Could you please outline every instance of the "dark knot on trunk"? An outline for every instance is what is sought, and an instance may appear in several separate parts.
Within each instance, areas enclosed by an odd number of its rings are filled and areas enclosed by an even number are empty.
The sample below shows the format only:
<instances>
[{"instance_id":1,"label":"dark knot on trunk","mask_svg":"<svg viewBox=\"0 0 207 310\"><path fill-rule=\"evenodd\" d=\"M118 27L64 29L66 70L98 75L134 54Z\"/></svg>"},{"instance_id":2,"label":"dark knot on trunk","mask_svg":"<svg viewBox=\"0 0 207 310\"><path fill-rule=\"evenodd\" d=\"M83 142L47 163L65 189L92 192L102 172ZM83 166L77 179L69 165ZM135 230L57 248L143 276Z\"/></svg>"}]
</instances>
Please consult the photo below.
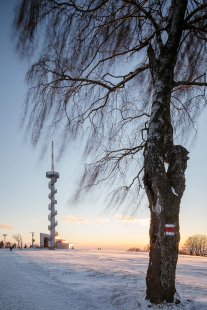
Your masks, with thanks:
<instances>
[{"instance_id":1,"label":"dark knot on trunk","mask_svg":"<svg viewBox=\"0 0 207 310\"><path fill-rule=\"evenodd\" d=\"M175 165L178 170L179 167L181 171L182 169L182 172L186 172L185 171L187 167L187 160L190 158L188 157L189 151L188 153L187 149L180 145L174 145L171 154L171 162L175 169Z\"/></svg>"},{"instance_id":2,"label":"dark knot on trunk","mask_svg":"<svg viewBox=\"0 0 207 310\"><path fill-rule=\"evenodd\" d=\"M187 167L187 160L189 159L188 155L189 153L183 146L179 145L175 145L174 147L173 145L173 149L170 154L170 159L168 171L167 173L170 184L175 190L177 194L181 197L185 188L185 171Z\"/></svg>"}]
</instances>

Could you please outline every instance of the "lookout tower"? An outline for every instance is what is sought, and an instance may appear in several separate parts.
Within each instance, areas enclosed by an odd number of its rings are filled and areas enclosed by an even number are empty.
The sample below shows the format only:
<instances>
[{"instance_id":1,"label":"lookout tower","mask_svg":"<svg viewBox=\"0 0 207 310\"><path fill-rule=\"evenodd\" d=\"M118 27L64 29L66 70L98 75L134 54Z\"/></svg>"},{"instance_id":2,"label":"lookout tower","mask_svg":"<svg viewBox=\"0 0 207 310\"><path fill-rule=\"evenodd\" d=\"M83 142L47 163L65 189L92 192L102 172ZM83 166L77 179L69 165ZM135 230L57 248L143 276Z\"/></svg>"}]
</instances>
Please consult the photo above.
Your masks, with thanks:
<instances>
[{"instance_id":1,"label":"lookout tower","mask_svg":"<svg viewBox=\"0 0 207 310\"><path fill-rule=\"evenodd\" d=\"M57 192L57 190L55 188L55 182L56 184L58 177L59 179L59 173L55 171L54 164L54 150L53 141L52 141L51 160L51 171L47 171L46 173L46 177L50 179L48 186L50 190L49 196L48 196L50 200L50 204L48 206L50 213L48 216L48 221L49 219L50 224L48 227L49 232L50 230L49 247L51 249L55 249L55 238L58 234L57 230L56 232L57 220L56 222L55 217L57 214L57 210L55 210L55 206L57 203L57 201L55 199L55 195Z\"/></svg>"}]
</instances>

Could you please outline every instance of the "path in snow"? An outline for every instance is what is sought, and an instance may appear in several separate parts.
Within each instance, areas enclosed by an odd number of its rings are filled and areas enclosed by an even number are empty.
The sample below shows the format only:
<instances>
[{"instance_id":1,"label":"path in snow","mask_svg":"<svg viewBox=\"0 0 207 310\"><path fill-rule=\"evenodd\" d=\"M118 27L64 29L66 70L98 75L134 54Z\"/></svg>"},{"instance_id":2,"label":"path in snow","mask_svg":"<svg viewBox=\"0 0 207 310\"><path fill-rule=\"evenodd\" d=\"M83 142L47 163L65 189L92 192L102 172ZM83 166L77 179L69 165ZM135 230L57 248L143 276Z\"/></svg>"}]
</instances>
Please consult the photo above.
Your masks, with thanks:
<instances>
[{"instance_id":1,"label":"path in snow","mask_svg":"<svg viewBox=\"0 0 207 310\"><path fill-rule=\"evenodd\" d=\"M35 268L28 263L19 262L18 258L16 255L15 251L11 252L0 251L0 310L47 310L51 309L58 310L64 310L69 309L68 298L68 293L63 285L49 279L47 275L43 274L41 269Z\"/></svg>"},{"instance_id":2,"label":"path in snow","mask_svg":"<svg viewBox=\"0 0 207 310\"><path fill-rule=\"evenodd\" d=\"M148 254L144 253L138 253L103 251L56 251L34 250L27 250L17 251L0 250L0 310L95 310L144 310L149 309L148 305L144 299L145 289L145 277L148 261ZM154 306L149 308L153 310L159 309L168 310L180 309L189 310L207 310L207 285L206 281L207 273L207 258L181 256L179 259L177 277L177 288L183 294L182 303L177 306L172 305ZM187 299L194 299L195 301L188 302Z\"/></svg>"}]
</instances>

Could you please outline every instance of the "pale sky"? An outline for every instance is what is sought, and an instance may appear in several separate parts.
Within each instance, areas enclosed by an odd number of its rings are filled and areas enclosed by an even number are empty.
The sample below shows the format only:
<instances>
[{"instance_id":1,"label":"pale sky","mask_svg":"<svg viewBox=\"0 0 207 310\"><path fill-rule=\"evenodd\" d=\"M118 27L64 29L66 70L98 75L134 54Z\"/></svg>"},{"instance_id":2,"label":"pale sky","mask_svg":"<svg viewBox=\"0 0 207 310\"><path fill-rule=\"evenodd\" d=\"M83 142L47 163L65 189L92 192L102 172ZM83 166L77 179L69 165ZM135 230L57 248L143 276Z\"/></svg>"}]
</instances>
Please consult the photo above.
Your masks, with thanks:
<instances>
[{"instance_id":1,"label":"pale sky","mask_svg":"<svg viewBox=\"0 0 207 310\"><path fill-rule=\"evenodd\" d=\"M25 140L24 132L20 129L20 118L27 87L25 83L25 75L29 64L17 55L11 35L11 25L13 18L13 12L16 0L0 0L0 36L1 40L0 53L0 142L1 146L0 157L1 172L0 185L0 195L1 199L0 212L0 240L4 239L1 234L6 233L8 241L13 241L12 236L18 233L22 235L24 243L31 243L31 231L35 232L36 243L39 243L39 232L48 233L48 210L49 198L48 180L45 176L46 171L50 169L50 141L47 142L49 146L44 158L40 159L40 147L34 150L28 138ZM57 194L58 228L59 236L72 243L78 248L83 247L101 247L106 249L113 248L127 249L131 246L148 245L149 213L147 206L143 204L135 215L124 217L121 209L114 213L106 212L103 200L98 199L99 193L89 197L85 200L80 202L78 206L74 205L69 199L75 187L78 173L83 165L77 146L67 150L62 158L55 163L56 169L60 174L60 178L56 184ZM181 204L180 222L181 238L182 243L189 236L196 233L207 234L207 205L206 201L207 189L206 181L207 171L207 109L200 119L198 135L193 146L189 149L190 153L186 175L186 189Z\"/></svg>"}]
</instances>

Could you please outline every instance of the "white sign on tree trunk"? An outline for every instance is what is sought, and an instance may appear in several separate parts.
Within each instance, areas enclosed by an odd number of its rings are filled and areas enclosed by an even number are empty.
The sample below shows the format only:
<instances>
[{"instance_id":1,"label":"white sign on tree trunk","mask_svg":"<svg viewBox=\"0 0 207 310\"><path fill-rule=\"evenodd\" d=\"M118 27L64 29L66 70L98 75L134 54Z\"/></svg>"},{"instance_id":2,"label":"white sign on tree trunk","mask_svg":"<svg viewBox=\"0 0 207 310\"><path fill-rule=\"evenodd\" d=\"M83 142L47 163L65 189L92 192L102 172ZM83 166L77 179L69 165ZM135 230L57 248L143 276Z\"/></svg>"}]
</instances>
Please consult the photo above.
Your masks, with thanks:
<instances>
[{"instance_id":1,"label":"white sign on tree trunk","mask_svg":"<svg viewBox=\"0 0 207 310\"><path fill-rule=\"evenodd\" d=\"M175 225L173 224L165 224L165 226L164 231L166 236L174 236L175 234Z\"/></svg>"}]
</instances>

